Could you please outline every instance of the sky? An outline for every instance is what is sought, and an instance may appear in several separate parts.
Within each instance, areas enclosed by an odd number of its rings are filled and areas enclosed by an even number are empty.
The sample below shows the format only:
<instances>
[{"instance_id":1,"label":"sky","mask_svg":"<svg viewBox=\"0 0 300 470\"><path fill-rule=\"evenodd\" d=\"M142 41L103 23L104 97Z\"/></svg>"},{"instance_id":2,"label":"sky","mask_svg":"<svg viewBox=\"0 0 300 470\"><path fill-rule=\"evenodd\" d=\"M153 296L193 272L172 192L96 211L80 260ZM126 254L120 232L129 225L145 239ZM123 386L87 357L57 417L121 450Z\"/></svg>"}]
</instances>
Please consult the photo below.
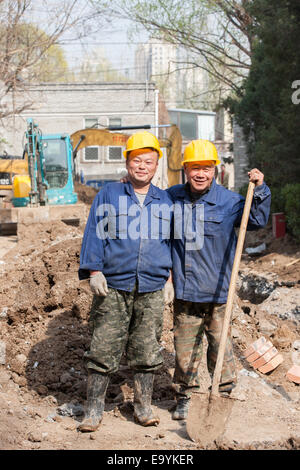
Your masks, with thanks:
<instances>
[{"instance_id":1,"label":"sky","mask_svg":"<svg viewBox=\"0 0 300 470\"><path fill-rule=\"evenodd\" d=\"M132 26L129 21L119 20L110 25L102 30L101 34L93 34L89 35L83 40L70 43L62 42L62 46L65 52L70 68L76 70L77 65L81 62L83 58L90 54L94 50L100 48L111 63L114 69L125 75L129 74L130 78L134 78L134 57L136 48L139 43L147 41L148 37L146 32L137 34L133 39L128 37Z\"/></svg>"},{"instance_id":2,"label":"sky","mask_svg":"<svg viewBox=\"0 0 300 470\"><path fill-rule=\"evenodd\" d=\"M70 68L75 71L82 61L94 50L100 48L105 56L111 63L114 69L118 70L122 74L126 75L126 71L130 78L134 78L134 55L138 43L147 41L148 36L146 32L134 35L134 40L129 34L135 26L131 21L122 19L110 19L108 23L101 14L98 18L94 15L96 18L86 25L82 26L80 32L84 32L85 36L82 40L75 39L74 31L63 35L58 42L63 49ZM51 30L51 21L49 21L49 6L55 8L56 5L63 6L58 0L33 0L32 7L28 12L28 18L31 22L33 18L37 26L42 28L47 32ZM86 0L79 0L79 6L81 3L82 9L78 8L74 8L74 15L87 14ZM96 28L100 29L95 33L92 31Z\"/></svg>"}]
</instances>

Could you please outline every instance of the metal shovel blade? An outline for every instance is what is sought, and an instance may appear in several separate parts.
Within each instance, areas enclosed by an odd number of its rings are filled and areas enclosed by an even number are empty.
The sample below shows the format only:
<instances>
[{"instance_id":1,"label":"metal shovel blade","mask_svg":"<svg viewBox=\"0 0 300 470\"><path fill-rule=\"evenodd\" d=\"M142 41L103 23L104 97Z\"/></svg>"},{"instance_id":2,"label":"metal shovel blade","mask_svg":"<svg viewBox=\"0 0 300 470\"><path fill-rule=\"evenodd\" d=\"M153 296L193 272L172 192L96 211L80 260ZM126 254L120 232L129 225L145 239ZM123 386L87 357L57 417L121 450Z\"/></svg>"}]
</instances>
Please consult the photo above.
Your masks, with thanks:
<instances>
[{"instance_id":1,"label":"metal shovel blade","mask_svg":"<svg viewBox=\"0 0 300 470\"><path fill-rule=\"evenodd\" d=\"M224 433L227 420L230 416L234 400L219 396L212 396L209 394L193 394L191 400L186 426L189 437L203 448L209 447L217 439Z\"/></svg>"}]
</instances>

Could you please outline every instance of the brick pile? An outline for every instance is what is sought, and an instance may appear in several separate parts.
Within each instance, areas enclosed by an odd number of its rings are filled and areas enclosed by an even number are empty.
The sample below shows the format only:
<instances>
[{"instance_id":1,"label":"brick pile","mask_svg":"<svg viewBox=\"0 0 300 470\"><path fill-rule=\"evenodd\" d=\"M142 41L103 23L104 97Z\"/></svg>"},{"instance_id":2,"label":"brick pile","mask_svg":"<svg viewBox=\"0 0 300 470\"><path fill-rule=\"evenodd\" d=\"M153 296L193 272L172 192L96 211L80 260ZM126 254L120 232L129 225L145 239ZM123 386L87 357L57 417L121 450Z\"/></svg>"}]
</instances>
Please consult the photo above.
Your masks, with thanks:
<instances>
[{"instance_id":1,"label":"brick pile","mask_svg":"<svg viewBox=\"0 0 300 470\"><path fill-rule=\"evenodd\" d=\"M243 355L246 359L249 364L255 369L264 374L271 372L283 362L283 357L273 345L271 341L266 339L265 337L261 337L250 345L244 352Z\"/></svg>"}]
</instances>

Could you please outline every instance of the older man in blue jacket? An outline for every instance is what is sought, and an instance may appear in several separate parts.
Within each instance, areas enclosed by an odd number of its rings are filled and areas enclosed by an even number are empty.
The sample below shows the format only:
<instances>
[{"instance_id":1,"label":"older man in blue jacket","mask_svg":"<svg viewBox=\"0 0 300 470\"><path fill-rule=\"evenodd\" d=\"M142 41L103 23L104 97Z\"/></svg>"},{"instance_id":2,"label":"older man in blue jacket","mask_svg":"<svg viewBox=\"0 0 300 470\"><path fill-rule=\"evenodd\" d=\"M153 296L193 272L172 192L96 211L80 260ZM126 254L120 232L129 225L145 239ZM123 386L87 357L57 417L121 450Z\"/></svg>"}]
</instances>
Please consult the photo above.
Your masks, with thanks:
<instances>
[{"instance_id":1,"label":"older man in blue jacket","mask_svg":"<svg viewBox=\"0 0 300 470\"><path fill-rule=\"evenodd\" d=\"M174 385L177 392L177 404L172 416L174 420L187 418L189 402L192 391L199 387L198 370L201 358L203 334L205 333L208 341L207 364L211 376L213 375L217 356L237 239L235 232L241 221L244 204L244 198L239 194L232 192L217 184L214 178L215 166L220 163L216 149L211 142L203 140L191 141L185 150L183 162L187 183L183 185L176 185L167 190L175 204L174 212L175 228L172 251L173 265L173 279L175 290L174 315L174 336L176 356L174 379ZM254 197L247 230L254 230L265 226L268 220L270 208L270 190L264 182L264 175L257 169L252 169L249 173L249 180L255 183ZM220 392L230 393L235 384L236 378L231 338L228 336L220 385Z\"/></svg>"},{"instance_id":2,"label":"older man in blue jacket","mask_svg":"<svg viewBox=\"0 0 300 470\"><path fill-rule=\"evenodd\" d=\"M135 133L128 139L125 154L128 177L128 183L111 183L104 187L96 196L91 208L81 248L79 279L89 278L91 288L94 294L90 315L93 335L90 350L84 354L88 370L87 407L84 420L77 428L83 432L91 432L96 430L101 422L104 409L105 397L110 375L118 369L122 354L126 351L127 362L134 371L134 416L137 422L144 426L156 425L160 422L151 409L151 402L154 373L162 364L161 348L159 342L162 331L164 301L163 290L170 274L171 256L170 228L172 220L172 201L168 193L152 185L151 181L158 166L158 160L162 153L157 138L148 132Z\"/></svg>"}]
</instances>

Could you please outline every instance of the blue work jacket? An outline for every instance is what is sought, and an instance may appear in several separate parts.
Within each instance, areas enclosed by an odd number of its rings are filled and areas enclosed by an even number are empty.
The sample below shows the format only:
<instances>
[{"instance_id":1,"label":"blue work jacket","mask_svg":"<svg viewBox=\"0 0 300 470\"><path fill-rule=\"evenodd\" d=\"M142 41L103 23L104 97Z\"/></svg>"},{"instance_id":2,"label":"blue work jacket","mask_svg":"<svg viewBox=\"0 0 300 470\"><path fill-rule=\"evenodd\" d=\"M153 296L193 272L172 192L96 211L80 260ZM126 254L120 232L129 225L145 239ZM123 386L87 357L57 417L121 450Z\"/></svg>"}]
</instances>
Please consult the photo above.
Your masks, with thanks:
<instances>
[{"instance_id":1,"label":"blue work jacket","mask_svg":"<svg viewBox=\"0 0 300 470\"><path fill-rule=\"evenodd\" d=\"M138 285L138 292L152 292L162 289L169 276L172 264L170 232L173 216L173 203L167 192L151 184L142 208L130 182L124 183L108 183L96 196L91 207L82 243L80 258L79 279L89 278L89 270L102 271L106 278L108 286L115 289L131 292L137 281Z\"/></svg>"},{"instance_id":2,"label":"blue work jacket","mask_svg":"<svg viewBox=\"0 0 300 470\"><path fill-rule=\"evenodd\" d=\"M245 200L242 196L219 185L214 180L209 190L192 204L187 185L176 185L167 190L173 199L174 205L175 232L172 244L173 278L176 298L194 302L209 302L222 303L226 302L237 241L235 230L239 225L241 221ZM265 183L255 189L247 230L254 230L265 226L268 220L270 210L271 194L267 185Z\"/></svg>"}]
</instances>

